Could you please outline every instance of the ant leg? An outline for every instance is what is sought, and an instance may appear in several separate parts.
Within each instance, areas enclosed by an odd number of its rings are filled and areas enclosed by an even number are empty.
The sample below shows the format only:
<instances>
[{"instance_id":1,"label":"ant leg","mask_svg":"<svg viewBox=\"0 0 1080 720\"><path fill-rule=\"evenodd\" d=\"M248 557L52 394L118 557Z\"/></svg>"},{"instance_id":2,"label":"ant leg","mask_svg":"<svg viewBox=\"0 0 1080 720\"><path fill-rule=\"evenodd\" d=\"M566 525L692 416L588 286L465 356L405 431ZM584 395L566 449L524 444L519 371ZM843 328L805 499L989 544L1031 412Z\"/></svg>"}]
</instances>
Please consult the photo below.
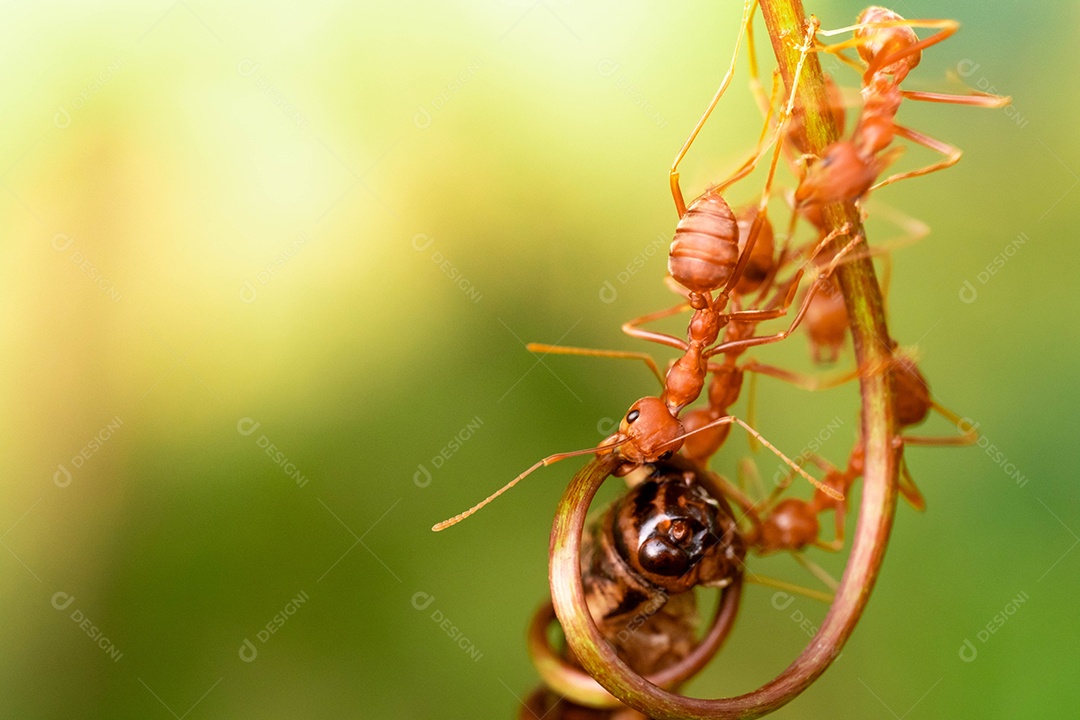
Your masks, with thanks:
<instances>
[{"instance_id":1,"label":"ant leg","mask_svg":"<svg viewBox=\"0 0 1080 720\"><path fill-rule=\"evenodd\" d=\"M764 586L800 594L812 599L827 603L832 603L834 598L833 593L825 593L813 590L797 585L759 574L748 571L745 579L747 582L759 584Z\"/></svg>"},{"instance_id":2,"label":"ant leg","mask_svg":"<svg viewBox=\"0 0 1080 720\"><path fill-rule=\"evenodd\" d=\"M800 55L793 74L786 104L773 135L774 149L757 213L751 225L742 253L722 293L727 296L741 279L767 215L767 208L777 167L783 146L781 139L793 114L800 80L807 56L812 48L813 38L818 26L816 19L812 17L807 25L807 29L803 44L799 46Z\"/></svg>"},{"instance_id":3,"label":"ant leg","mask_svg":"<svg viewBox=\"0 0 1080 720\"><path fill-rule=\"evenodd\" d=\"M748 422L752 425L757 425L757 382L758 376L753 373L750 377L749 386L747 390L747 416ZM752 436L748 438L748 445L751 452L757 452L759 448L758 444Z\"/></svg>"},{"instance_id":4,"label":"ant leg","mask_svg":"<svg viewBox=\"0 0 1080 720\"><path fill-rule=\"evenodd\" d=\"M752 493L756 496L761 497L765 495L765 486L755 462L751 458L745 457L739 460L737 472L740 482L740 486ZM750 502L746 509L752 511L758 503Z\"/></svg>"},{"instance_id":5,"label":"ant leg","mask_svg":"<svg viewBox=\"0 0 1080 720\"><path fill-rule=\"evenodd\" d=\"M780 289L786 288L784 299L778 306L773 306L763 309L737 310L728 314L730 321L756 324L768 320L779 318L786 314L794 300L801 279L806 269L821 250L839 236L850 233L850 226L846 224L818 241L814 250L795 273ZM858 237L840 251L833 259L828 267L818 276L812 288L824 283L837 265L852 259L858 259L859 255L845 257L860 238ZM726 352L731 348L741 348L763 343L753 342L745 346L746 340L740 340L719 344L705 353L707 358Z\"/></svg>"},{"instance_id":6,"label":"ant leg","mask_svg":"<svg viewBox=\"0 0 1080 720\"><path fill-rule=\"evenodd\" d=\"M841 50L837 50L833 51L826 49L826 46L817 46L814 51L824 52L833 55L839 60L862 75L866 70L867 64L859 59L852 58Z\"/></svg>"},{"instance_id":7,"label":"ant leg","mask_svg":"<svg viewBox=\"0 0 1080 720\"><path fill-rule=\"evenodd\" d=\"M690 306L684 302L677 306L645 315L623 323L621 328L624 333L632 337L672 347L682 352L687 352L688 344L683 340L669 334L641 329L640 325L676 315L687 310Z\"/></svg>"},{"instance_id":8,"label":"ant leg","mask_svg":"<svg viewBox=\"0 0 1080 720\"><path fill-rule=\"evenodd\" d=\"M719 354L780 341L790 336L801 323L807 312L810 304L818 289L823 286L842 259L856 244L862 241L862 236L858 235L841 250L833 259L824 271L820 273L808 290L796 315L788 329L774 335L762 336L726 342L713 347L704 354L707 358ZM741 321L743 317L742 312L738 312L731 315L731 319ZM748 313L754 313L758 311L742 311Z\"/></svg>"},{"instance_id":9,"label":"ant leg","mask_svg":"<svg viewBox=\"0 0 1080 720\"><path fill-rule=\"evenodd\" d=\"M946 156L944 160L915 170L895 174L873 185L870 189L872 191L884 186L905 179L925 175L950 167L958 162L963 153L960 149L913 130L894 124L894 130L896 134L934 151Z\"/></svg>"},{"instance_id":10,"label":"ant leg","mask_svg":"<svg viewBox=\"0 0 1080 720\"><path fill-rule=\"evenodd\" d=\"M864 208L869 216L883 218L902 231L902 235L883 241L875 241L874 246L886 248L890 250L902 248L920 241L930 234L930 226L918 218L911 216L895 207L876 198L870 198L864 204Z\"/></svg>"},{"instance_id":11,"label":"ant leg","mask_svg":"<svg viewBox=\"0 0 1080 720\"><path fill-rule=\"evenodd\" d=\"M742 21L729 67L722 80L716 93L675 158L669 172L669 181L677 210L680 218L686 213L686 202L680 187L678 167L724 93L730 84L733 77L740 45L747 28L752 21L754 10L757 4L756 0L745 0Z\"/></svg>"},{"instance_id":12,"label":"ant leg","mask_svg":"<svg viewBox=\"0 0 1080 720\"><path fill-rule=\"evenodd\" d=\"M937 33L877 60L875 64L877 68L887 67L926 48L945 40L959 29L958 21L947 19L899 19L858 24L832 30L820 31L819 34L826 37L862 30L880 29L896 27L939 29ZM863 37L854 37L832 45L818 45L816 50L837 55L841 50L867 45L867 39ZM865 71L864 78L873 73L876 68L870 67Z\"/></svg>"},{"instance_id":13,"label":"ant leg","mask_svg":"<svg viewBox=\"0 0 1080 720\"><path fill-rule=\"evenodd\" d=\"M551 354L571 355L620 359L638 359L644 361L649 368L660 382L661 386L664 387L664 378L655 361L651 356L644 352L607 350L551 345L539 343L529 343L526 347L530 352L539 353L544 355Z\"/></svg>"},{"instance_id":14,"label":"ant leg","mask_svg":"<svg viewBox=\"0 0 1080 720\"><path fill-rule=\"evenodd\" d=\"M901 94L906 99L929 102L944 103L987 108L1002 108L1010 104L1012 97L989 94L973 90L970 94L963 95L947 94L902 90Z\"/></svg>"},{"instance_id":15,"label":"ant leg","mask_svg":"<svg viewBox=\"0 0 1080 720\"><path fill-rule=\"evenodd\" d=\"M781 269L785 267L789 259L790 245L797 219L797 213L792 207L792 216L787 229L787 234L783 236L783 240L776 257L776 261L771 264L758 292L752 301L747 305L751 307L760 307L770 292L777 288L776 296L779 297L783 290L777 287L777 277Z\"/></svg>"},{"instance_id":16,"label":"ant leg","mask_svg":"<svg viewBox=\"0 0 1080 720\"><path fill-rule=\"evenodd\" d=\"M739 425L748 433L752 435L763 445L771 451L789 467L810 482L813 486L834 499L843 500L843 495L814 478L761 435L758 431L736 416L727 415L683 435L680 439L716 426L733 423Z\"/></svg>"},{"instance_id":17,"label":"ant leg","mask_svg":"<svg viewBox=\"0 0 1080 720\"><path fill-rule=\"evenodd\" d=\"M756 528L760 527L761 523L760 517L756 511L754 502L747 494L745 486L746 482L744 475L745 469L741 461L737 473L739 485L734 485L724 477L713 474L712 479L724 496L732 502L733 506L742 511L743 515L736 518L736 522L743 526L745 521L749 522L750 526ZM756 467L752 471L756 473Z\"/></svg>"},{"instance_id":18,"label":"ant leg","mask_svg":"<svg viewBox=\"0 0 1080 720\"><path fill-rule=\"evenodd\" d=\"M915 510L922 511L926 509L926 502L924 497L915 484L911 476L905 459L901 456L900 465L900 471L898 481L898 490Z\"/></svg>"},{"instance_id":19,"label":"ant leg","mask_svg":"<svg viewBox=\"0 0 1080 720\"><path fill-rule=\"evenodd\" d=\"M823 568L806 558L803 552L793 552L792 557L803 567L835 593L838 587L838 582ZM841 538L839 547L835 549L842 549L843 541Z\"/></svg>"},{"instance_id":20,"label":"ant leg","mask_svg":"<svg viewBox=\"0 0 1080 720\"><path fill-rule=\"evenodd\" d=\"M795 372L751 360L742 366L743 370L758 374L765 375L791 384L802 389L813 392L839 387L859 377L861 372L857 369L830 377L814 376Z\"/></svg>"},{"instance_id":21,"label":"ant leg","mask_svg":"<svg viewBox=\"0 0 1080 720\"><path fill-rule=\"evenodd\" d=\"M954 20L904 20L902 21L893 21L893 27L901 27L937 29L940 31L932 35L882 58L877 59L874 65L870 66L864 76L867 78L879 68L886 68L908 57L916 55L926 48L943 41L955 33L959 27L959 23ZM903 78L898 75L897 82Z\"/></svg>"},{"instance_id":22,"label":"ant leg","mask_svg":"<svg viewBox=\"0 0 1080 720\"><path fill-rule=\"evenodd\" d=\"M711 192L722 193L726 188L750 174L756 167L757 163L764 155L776 136L770 134L772 123L773 114L778 102L781 85L781 76L777 70L773 75L772 88L765 114L765 121L755 149L749 158L734 172L728 177L710 188Z\"/></svg>"},{"instance_id":23,"label":"ant leg","mask_svg":"<svg viewBox=\"0 0 1080 720\"><path fill-rule=\"evenodd\" d=\"M753 31L753 23L749 22L746 28L747 50L751 92L755 99L762 114L767 115L770 110L771 106L761 84ZM759 0L754 0L755 7Z\"/></svg>"},{"instance_id":24,"label":"ant leg","mask_svg":"<svg viewBox=\"0 0 1080 720\"><path fill-rule=\"evenodd\" d=\"M968 446L976 443L980 437L977 431L973 426L964 431L962 425L969 425L955 413L932 400L931 407L942 416L953 423L962 434L957 436L939 437L915 436L902 436L904 443L912 445L937 447Z\"/></svg>"},{"instance_id":25,"label":"ant leg","mask_svg":"<svg viewBox=\"0 0 1080 720\"><path fill-rule=\"evenodd\" d=\"M881 279L880 284L882 300L882 306L885 318L888 321L890 317L890 309L889 305L890 301L890 291L893 272L893 265L891 255L886 254L881 256Z\"/></svg>"}]
</instances>

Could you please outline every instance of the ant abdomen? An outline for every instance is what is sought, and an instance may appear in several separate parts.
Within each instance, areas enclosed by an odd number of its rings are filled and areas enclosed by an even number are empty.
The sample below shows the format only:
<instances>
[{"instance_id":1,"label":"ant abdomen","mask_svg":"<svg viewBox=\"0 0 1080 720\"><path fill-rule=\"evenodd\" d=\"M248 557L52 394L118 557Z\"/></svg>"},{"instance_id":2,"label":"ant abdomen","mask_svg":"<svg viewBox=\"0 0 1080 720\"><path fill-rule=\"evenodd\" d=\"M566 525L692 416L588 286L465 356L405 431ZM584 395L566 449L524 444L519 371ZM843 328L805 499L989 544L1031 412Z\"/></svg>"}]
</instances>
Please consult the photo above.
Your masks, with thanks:
<instances>
[{"instance_id":1,"label":"ant abdomen","mask_svg":"<svg viewBox=\"0 0 1080 720\"><path fill-rule=\"evenodd\" d=\"M805 322L810 342L813 358L816 363L833 363L838 359L840 350L843 345L849 329L849 321L845 302L839 287L834 280L829 279L821 290L815 294L808 307Z\"/></svg>"},{"instance_id":2,"label":"ant abdomen","mask_svg":"<svg viewBox=\"0 0 1080 720\"><path fill-rule=\"evenodd\" d=\"M813 543L818 538L820 529L816 513L810 504L798 499L790 498L778 503L761 525L760 547L763 554L778 550L800 550Z\"/></svg>"},{"instance_id":3,"label":"ant abdomen","mask_svg":"<svg viewBox=\"0 0 1080 720\"><path fill-rule=\"evenodd\" d=\"M685 433L692 433L685 438L682 453L686 457L695 462L705 464L711 456L717 452L727 438L731 428L731 424L716 425L703 430L698 430L714 422L719 418L720 414L709 408L698 408L687 413L681 418Z\"/></svg>"},{"instance_id":4,"label":"ant abdomen","mask_svg":"<svg viewBox=\"0 0 1080 720\"><path fill-rule=\"evenodd\" d=\"M920 424L926 419L933 404L930 395L926 379L911 360L903 360L894 366L893 380L894 384L894 397L897 419L901 427L909 427Z\"/></svg>"},{"instance_id":5,"label":"ant abdomen","mask_svg":"<svg viewBox=\"0 0 1080 720\"><path fill-rule=\"evenodd\" d=\"M729 205L718 193L708 192L692 203L678 223L670 249L668 269L672 277L681 285L694 293L705 294L726 285L738 261L739 253L738 239L739 233L735 216Z\"/></svg>"}]
</instances>

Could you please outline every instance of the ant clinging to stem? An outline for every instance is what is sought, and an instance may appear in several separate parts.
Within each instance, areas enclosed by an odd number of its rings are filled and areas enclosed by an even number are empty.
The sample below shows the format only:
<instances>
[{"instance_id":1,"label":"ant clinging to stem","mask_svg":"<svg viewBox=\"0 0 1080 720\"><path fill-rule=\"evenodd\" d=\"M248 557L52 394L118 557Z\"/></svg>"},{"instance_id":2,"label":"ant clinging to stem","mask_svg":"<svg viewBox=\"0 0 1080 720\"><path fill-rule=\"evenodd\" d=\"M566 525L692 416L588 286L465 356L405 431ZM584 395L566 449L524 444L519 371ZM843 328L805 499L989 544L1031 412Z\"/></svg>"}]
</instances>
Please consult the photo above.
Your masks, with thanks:
<instances>
[{"instance_id":1,"label":"ant clinging to stem","mask_svg":"<svg viewBox=\"0 0 1080 720\"><path fill-rule=\"evenodd\" d=\"M677 167L729 84L739 49L737 40L733 61L714 98L677 156L670 173L671 186L680 217L670 251L668 268L674 281L687 291L689 304L693 311L686 340L640 328L640 324L675 313L667 310L625 323L622 329L631 336L674 347L682 353L664 376L661 395L643 397L632 405L621 421L618 431L594 448L552 455L541 460L474 507L433 527L438 532L467 518L539 468L577 455L615 453L621 462L612 473L620 477L645 464L668 458L681 448L686 437L723 425L738 424L823 493L841 499L840 493L816 480L771 444L747 423L732 415L725 415L686 432L678 414L701 394L712 356L778 341L788 337L800 323L815 293L847 253L864 238L857 234L816 276L788 329L772 335L746 337L717 344L721 329L731 322L755 323L784 316L793 302L798 283L808 263L799 268L779 308L726 311L729 300L743 276L766 218L767 206L782 144L779 140L793 113L799 78L807 54L813 51L817 22L812 20L807 26L792 86L777 126L767 142L769 118L756 151L729 179L713 187L686 207L679 185ZM741 252L739 229L733 212L719 192L752 171L771 143L776 143L761 199ZM654 360L643 354L535 346L558 352L613 357L641 357L661 377ZM751 22L755 1L745 3L739 40ZM852 234L847 225L826 236L817 246L823 249L838 236Z\"/></svg>"},{"instance_id":2,"label":"ant clinging to stem","mask_svg":"<svg viewBox=\"0 0 1080 720\"><path fill-rule=\"evenodd\" d=\"M907 20L888 8L872 6L861 12L855 25L821 33L824 37L853 31L853 38L833 45L818 45L815 50L832 54L862 72L863 108L851 139L838 141L825 148L822 157L810 167L796 191L796 201L803 206L853 200L872 190L904 179L928 174L954 165L963 153L957 148L894 121L903 99L1000 109L1010 103L1010 98L978 92L960 95L901 90L900 84L920 62L922 50L941 42L956 32L960 24L953 20ZM899 136L943 155L944 159L921 168L892 175L875 184L877 177L903 150L891 146L894 136ZM841 52L854 46L865 63L865 68ZM937 33L920 40L914 31L916 27L938 29Z\"/></svg>"}]
</instances>

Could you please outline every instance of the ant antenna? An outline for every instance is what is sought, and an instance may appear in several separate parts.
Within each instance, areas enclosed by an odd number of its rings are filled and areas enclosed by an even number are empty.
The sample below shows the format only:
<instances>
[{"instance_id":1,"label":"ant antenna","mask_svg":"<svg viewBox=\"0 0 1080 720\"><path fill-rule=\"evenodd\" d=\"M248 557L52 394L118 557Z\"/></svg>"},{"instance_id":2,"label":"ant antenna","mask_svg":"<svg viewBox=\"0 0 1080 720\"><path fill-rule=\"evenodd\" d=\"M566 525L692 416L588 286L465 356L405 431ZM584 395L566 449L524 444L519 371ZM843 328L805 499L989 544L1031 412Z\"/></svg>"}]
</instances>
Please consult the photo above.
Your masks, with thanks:
<instances>
[{"instance_id":1,"label":"ant antenna","mask_svg":"<svg viewBox=\"0 0 1080 720\"><path fill-rule=\"evenodd\" d=\"M539 468L546 466L567 458L593 453L603 450L616 448L629 441L625 440L620 442L582 450L555 454L547 457L537 462L497 491L469 509L447 520L437 523L432 527L432 531L439 532L456 524L471 516L510 489L523 479Z\"/></svg>"},{"instance_id":2,"label":"ant antenna","mask_svg":"<svg viewBox=\"0 0 1080 720\"><path fill-rule=\"evenodd\" d=\"M720 418L701 427L686 433L675 440L684 439L689 436L720 425L736 423L780 458L783 462L808 481L816 488L835 500L845 500L844 495L836 490L822 483L813 477L800 466L790 459L752 427L737 417L730 415Z\"/></svg>"}]
</instances>

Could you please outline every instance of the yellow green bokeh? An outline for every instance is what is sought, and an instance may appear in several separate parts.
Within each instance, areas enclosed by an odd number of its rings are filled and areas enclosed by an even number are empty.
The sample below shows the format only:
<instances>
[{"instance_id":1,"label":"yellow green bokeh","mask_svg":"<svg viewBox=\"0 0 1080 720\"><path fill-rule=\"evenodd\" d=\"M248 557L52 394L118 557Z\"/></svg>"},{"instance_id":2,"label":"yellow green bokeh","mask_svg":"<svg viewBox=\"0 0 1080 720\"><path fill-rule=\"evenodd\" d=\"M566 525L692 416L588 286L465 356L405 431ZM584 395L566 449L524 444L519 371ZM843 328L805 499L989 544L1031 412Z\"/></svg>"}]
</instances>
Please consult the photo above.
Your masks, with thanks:
<instances>
[{"instance_id":1,"label":"yellow green bokeh","mask_svg":"<svg viewBox=\"0 0 1080 720\"><path fill-rule=\"evenodd\" d=\"M0 593L1 715L14 718L230 717L509 718L537 681L522 640L528 618L547 593L547 535L556 501L577 460L545 469L469 522L436 536L429 526L467 507L543 456L597 443L605 426L656 385L643 365L613 360L531 356L524 341L671 353L622 336L620 323L674 302L661 279L674 220L666 169L727 68L742 4L734 1L672 4L512 2L234 4L180 1L21 4L0 9L4 133L0 142L0 401ZM872 245L900 237L896 217L918 218L932 233L891 253L890 322L900 344L914 345L939 401L981 425L982 447L909 450L908 463L929 504L921 515L902 503L883 572L862 624L832 670L777 717L1069 717L1080 709L1075 696L1080 485L1072 476L1080 338L1076 282L1080 147L1076 133L1077 8L961 2L921 6L913 12L961 20L957 36L926 51L911 88L962 93L964 84L1014 97L1008 111L907 103L897 120L964 149L957 167L881 190L867 204ZM767 588L749 587L732 641L690 691L711 696L747 692L793 660L825 610L807 599L778 611ZM812 395L764 379L757 387L756 424L778 446L795 455L832 422L820 452L843 463L856 427L854 388ZM684 165L683 186L692 195L727 174L753 146L761 127L742 57L734 83ZM769 480L776 464L735 434L714 466L729 475L749 455ZM773 363L813 373L803 336L756 354ZM826 28L851 24L862 6L847 2L806 3ZM760 571L810 585L814 580L785 557L755 560ZM732 189L733 205L757 197L761 172ZM857 74L839 67L834 74L857 105ZM899 162L909 169L934 157L914 147ZM954 431L941 419L926 424L926 434ZM843 557L815 558L839 575Z\"/></svg>"}]
</instances>

